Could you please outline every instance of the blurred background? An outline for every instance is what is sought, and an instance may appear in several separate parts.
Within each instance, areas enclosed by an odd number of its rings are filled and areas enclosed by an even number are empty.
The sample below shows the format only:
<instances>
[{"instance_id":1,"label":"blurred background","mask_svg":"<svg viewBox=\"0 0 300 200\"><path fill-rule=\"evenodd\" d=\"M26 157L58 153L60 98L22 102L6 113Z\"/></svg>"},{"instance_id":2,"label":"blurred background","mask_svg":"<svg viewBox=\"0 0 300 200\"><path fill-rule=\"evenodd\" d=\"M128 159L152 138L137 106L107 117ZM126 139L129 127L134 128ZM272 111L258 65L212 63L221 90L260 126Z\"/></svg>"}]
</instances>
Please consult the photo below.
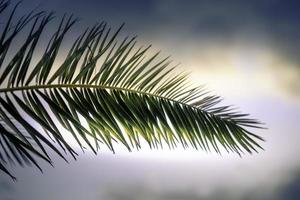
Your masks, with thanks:
<instances>
[{"instance_id":1,"label":"blurred background","mask_svg":"<svg viewBox=\"0 0 300 200\"><path fill-rule=\"evenodd\" d=\"M125 21L126 24L121 36L138 36L139 45L153 45L152 52L161 51L162 56L170 55L175 64L180 62L179 71L187 71L191 73L190 80L195 85L204 84L212 93L223 96L225 104L235 105L240 110L266 123L267 130L256 130L257 134L261 135L266 139L266 143L261 143L265 150L253 155L244 155L241 159L238 155L226 154L219 155L199 151L178 149L174 150L149 150L146 145L141 151L128 153L119 146L115 155L104 149L96 156L88 151L78 157L78 161L72 161L68 164L53 156L55 168L42 163L44 171L43 175L35 168L13 167L13 174L18 177L18 182L14 183L4 174L0 173L0 199L9 200L25 199L36 200L65 199L84 200L191 200L202 199L206 200L262 199L279 200L300 199L300 133L300 80L300 23L300 2L291 0L226 0L222 1L202 0L160 0L139 1L135 0L53 0L49 1L37 0L23 0L18 12L21 15L36 7L40 10L56 11L56 16L61 16L65 13L73 14L82 20L71 30L73 34L78 35L87 27L103 20L116 29Z\"/></svg>"}]
</instances>

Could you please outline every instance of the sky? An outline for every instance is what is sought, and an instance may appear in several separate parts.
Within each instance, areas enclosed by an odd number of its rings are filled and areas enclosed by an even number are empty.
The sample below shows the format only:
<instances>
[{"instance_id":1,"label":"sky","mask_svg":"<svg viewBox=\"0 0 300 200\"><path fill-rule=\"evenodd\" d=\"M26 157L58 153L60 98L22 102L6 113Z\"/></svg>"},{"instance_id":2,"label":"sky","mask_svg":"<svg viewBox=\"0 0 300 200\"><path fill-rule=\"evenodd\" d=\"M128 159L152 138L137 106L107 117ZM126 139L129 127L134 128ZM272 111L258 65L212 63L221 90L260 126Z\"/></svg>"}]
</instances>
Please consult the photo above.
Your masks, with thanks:
<instances>
[{"instance_id":1,"label":"sky","mask_svg":"<svg viewBox=\"0 0 300 200\"><path fill-rule=\"evenodd\" d=\"M171 55L171 59L176 63L180 63L178 70L190 72L190 81L196 85L203 84L212 92L223 97L226 104L234 105L244 112L264 122L268 130L255 130L267 140L262 144L265 150L253 155L246 155L242 157L232 154L219 155L192 150L149 150L146 146L138 152L126 152L120 146L115 155L104 149L96 156L88 151L80 155L77 161L72 161L68 164L58 158L54 158L54 169L41 161L44 171L43 175L33 167L22 168L17 166L12 168L19 181L15 183L4 174L0 173L0 199L8 200L27 199L33 200L68 199L77 200L81 199L94 200L98 199L113 200L193 200L200 199L209 200L224 199L279 200L300 199L300 159L299 155L300 127L300 59L299 55L300 47L300 2L291 0L256 0L248 1L228 0L220 1L214 0L182 1L176 0L146 1L130 0L126 1L116 0L105 1L101 0L53 0L49 1L35 0L23 0L19 12L21 14L35 7L42 10L55 11L57 16L61 16L65 13L72 13L81 19L72 31L79 34L86 27L102 20L106 21L116 30L124 21L126 24L121 36L138 35L139 45L153 44L153 52L161 50L162 55Z\"/></svg>"}]
</instances>

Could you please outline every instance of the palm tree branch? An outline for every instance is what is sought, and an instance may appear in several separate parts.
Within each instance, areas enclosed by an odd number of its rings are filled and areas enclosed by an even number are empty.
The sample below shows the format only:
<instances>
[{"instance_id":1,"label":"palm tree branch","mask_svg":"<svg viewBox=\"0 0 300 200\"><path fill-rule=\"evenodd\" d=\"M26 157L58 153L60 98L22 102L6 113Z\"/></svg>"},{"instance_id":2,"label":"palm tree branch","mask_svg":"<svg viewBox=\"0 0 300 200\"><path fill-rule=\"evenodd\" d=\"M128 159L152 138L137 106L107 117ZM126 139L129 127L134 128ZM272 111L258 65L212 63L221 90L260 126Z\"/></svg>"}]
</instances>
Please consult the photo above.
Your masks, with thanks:
<instances>
[{"instance_id":1,"label":"palm tree branch","mask_svg":"<svg viewBox=\"0 0 300 200\"><path fill-rule=\"evenodd\" d=\"M176 147L179 142L185 148L189 146L199 149L221 153L220 145L227 151L231 151L239 154L245 151L251 153L262 147L257 143L263 138L249 131L248 128L261 128L261 123L235 111L229 106L217 106L221 101L221 97L214 95L209 95L203 87L192 87L187 79L188 75L181 73L177 74L173 71L177 66L170 67L171 63L168 56L159 60L160 52L147 56L150 46L135 49L136 43L136 37L127 37L118 42L118 36L124 24L113 33L104 21L87 29L74 40L59 66L56 62L67 34L78 20L72 16L64 15L60 21L58 27L49 40L44 52L34 65L32 61L38 50L38 45L46 27L54 17L53 13L37 12L33 11L17 20L17 24L13 26L13 20L18 3L11 12L0 38L0 85L0 169L9 175L13 177L6 167L8 161L12 162L33 164L40 168L33 156L41 158L51 164L51 159L48 153L49 148L64 159L67 160L61 150L76 159L77 154L66 139L61 127L71 134L83 151L86 143L95 154L103 143L114 153L114 143L121 142L129 151L133 148L141 148L142 138L152 148L163 147L165 143L171 148ZM25 38L24 43L15 48L11 59L6 59L8 50L14 45L13 41L19 35ZM7 9L9 1L0 1L0 14ZM22 31L25 27L29 27L30 32L26 35ZM87 125L83 125L83 118ZM35 124L30 123L30 118Z\"/></svg>"}]
</instances>

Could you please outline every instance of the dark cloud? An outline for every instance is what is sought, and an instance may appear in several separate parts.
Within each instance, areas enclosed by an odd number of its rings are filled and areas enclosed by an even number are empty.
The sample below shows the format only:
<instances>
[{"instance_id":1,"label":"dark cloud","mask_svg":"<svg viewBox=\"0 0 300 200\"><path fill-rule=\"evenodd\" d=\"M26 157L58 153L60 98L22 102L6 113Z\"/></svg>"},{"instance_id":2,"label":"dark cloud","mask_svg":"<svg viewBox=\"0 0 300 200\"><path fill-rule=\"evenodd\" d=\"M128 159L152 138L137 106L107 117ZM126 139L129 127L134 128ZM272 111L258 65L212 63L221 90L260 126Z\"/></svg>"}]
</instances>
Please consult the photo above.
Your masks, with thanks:
<instances>
[{"instance_id":1,"label":"dark cloud","mask_svg":"<svg viewBox=\"0 0 300 200\"><path fill-rule=\"evenodd\" d=\"M300 47L300 28L298 20L300 17L300 5L299 1L293 0L254 0L250 1L244 0L226 0L222 1L200 0L188 0L183 2L179 0L153 0L145 1L131 0L127 1L117 0L89 0L85 1L77 0L55 0L51 1L31 0L25 0L22 4L22 10L24 11L37 6L41 9L50 10L54 10L60 16L64 13L73 13L81 19L83 24L90 25L102 20L108 21L112 26L118 26L123 22L127 22L127 34L139 34L142 39L148 40L154 37L163 39L172 38L177 39L178 41L191 39L198 40L226 41L231 42L236 39L243 38L254 40L265 40L275 49L297 63L298 68L300 68L298 64L300 62L298 54Z\"/></svg>"},{"instance_id":2,"label":"dark cloud","mask_svg":"<svg viewBox=\"0 0 300 200\"><path fill-rule=\"evenodd\" d=\"M165 191L166 190L159 191L147 186L142 183L138 183L140 184L130 185L125 185L122 187L117 187L112 185L111 187L102 188L103 193L100 196L101 198L111 200L141 200L139 199L148 200L197 200L201 197L192 191L175 191L177 190Z\"/></svg>"},{"instance_id":3,"label":"dark cloud","mask_svg":"<svg viewBox=\"0 0 300 200\"><path fill-rule=\"evenodd\" d=\"M12 192L13 191L13 187L11 183L4 181L0 181L0 192L3 191L8 192Z\"/></svg>"},{"instance_id":4,"label":"dark cloud","mask_svg":"<svg viewBox=\"0 0 300 200\"><path fill-rule=\"evenodd\" d=\"M9 180L7 180L5 176L1 171L0 176L0 199L7 200L11 200L15 199L13 197L13 193L15 192L14 185L13 181L9 182Z\"/></svg>"},{"instance_id":5,"label":"dark cloud","mask_svg":"<svg viewBox=\"0 0 300 200\"><path fill-rule=\"evenodd\" d=\"M201 187L197 190L191 190L179 188L165 190L152 185L150 186L144 183L126 184L122 186L118 184L107 185L101 188L101 195L98 197L109 200L141 200L139 199L148 200L200 200L237 200L241 199L246 200L291 200L300 199L300 174L299 170L292 175L288 180L281 180L284 182L271 190L268 187L260 186L244 191L239 191L238 186L235 191L228 190L224 187L221 186L213 190L213 193L204 196L201 192Z\"/></svg>"},{"instance_id":6,"label":"dark cloud","mask_svg":"<svg viewBox=\"0 0 300 200\"><path fill-rule=\"evenodd\" d=\"M299 170L293 174L290 180L279 189L278 194L278 200L289 200L300 199L300 170Z\"/></svg>"},{"instance_id":7,"label":"dark cloud","mask_svg":"<svg viewBox=\"0 0 300 200\"><path fill-rule=\"evenodd\" d=\"M31 0L27 0L23 2L25 10L38 4L41 9L55 10L59 16L65 13L73 13L82 19L81 24L87 25L91 25L98 21L104 20L114 27L119 26L122 22L126 22L125 35L139 35L140 43L153 43L155 47L162 49L168 54L174 55L177 61L184 61L185 58L183 54L189 52L195 54L199 49L191 50L191 44L197 47L205 48L210 46L213 43L224 49L237 41L247 41L244 43L246 50L248 44L257 44L257 48L265 48L270 50L276 56L285 61L280 63L281 66L275 64L270 73L282 70L291 71L291 74L300 74L300 59L299 55L300 49L300 28L299 24L300 14L300 2L296 0L254 0L250 1L246 0L226 0L222 1L200 0L189 0L185 1L175 0L155 0L145 1L131 0L127 1L119 0L89 0L85 1L77 0L55 0L51 1ZM286 76L284 79L278 78L278 84L281 89L294 96L299 97L300 85L297 76L291 77L281 73L278 76Z\"/></svg>"},{"instance_id":8,"label":"dark cloud","mask_svg":"<svg viewBox=\"0 0 300 200\"><path fill-rule=\"evenodd\" d=\"M125 185L122 187L118 186L118 184L107 187L101 188L102 193L99 196L100 199L115 200L141 200L139 199L148 200L208 200L237 200L241 199L246 200L291 200L298 199L299 195L297 189L299 189L299 181L297 187L286 186L277 189L282 192L280 193L273 191L269 192L267 187L258 187L252 190L243 191L239 191L239 188L236 188L236 191L227 190L221 187L213 190L213 193L204 195L201 192L201 186L198 191L179 189L168 190L158 189L154 189L142 183L131 185Z\"/></svg>"},{"instance_id":9,"label":"dark cloud","mask_svg":"<svg viewBox=\"0 0 300 200\"><path fill-rule=\"evenodd\" d=\"M93 22L103 19L108 21L120 23L124 21L131 25L147 31L151 30L160 32L160 28L166 27L179 30L186 27L185 31L194 34L203 34L207 33L220 34L226 37L225 33L233 33L243 28L254 29L259 32L262 27L272 35L277 35L283 39L292 39L288 36L296 36L300 29L297 25L300 15L298 11L300 6L299 1L291 0L282 1L276 0L252 0L254 1L240 0L210 1L211 0L188 0L183 2L179 0L152 0L148 1L128 0L130 1L114 0L110 1L106 0L89 0L85 1L77 0L45 1L37 0L25 0L22 6L23 10L38 6L42 9L51 10L55 10L58 14L67 13L73 13L81 18L85 21ZM176 34L171 31L170 34Z\"/></svg>"}]
</instances>

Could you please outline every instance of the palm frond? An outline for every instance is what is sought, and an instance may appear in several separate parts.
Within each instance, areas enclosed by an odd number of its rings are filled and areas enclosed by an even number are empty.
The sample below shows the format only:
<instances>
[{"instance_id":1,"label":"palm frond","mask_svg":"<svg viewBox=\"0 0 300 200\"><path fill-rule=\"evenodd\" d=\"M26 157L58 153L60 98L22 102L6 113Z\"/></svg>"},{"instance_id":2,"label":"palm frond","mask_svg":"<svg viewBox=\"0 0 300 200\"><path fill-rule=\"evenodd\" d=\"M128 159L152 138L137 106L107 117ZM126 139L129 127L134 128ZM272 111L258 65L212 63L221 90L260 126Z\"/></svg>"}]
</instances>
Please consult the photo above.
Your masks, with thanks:
<instances>
[{"instance_id":1,"label":"palm frond","mask_svg":"<svg viewBox=\"0 0 300 200\"><path fill-rule=\"evenodd\" d=\"M146 141L151 148L162 148L164 144L172 148L180 144L185 148L190 147L221 153L221 146L228 152L242 153L247 152L251 153L261 147L257 142L263 138L247 130L250 128L261 128L261 123L235 111L228 106L216 106L221 100L219 96L208 95L203 87L190 87L186 74L173 75L176 66L172 66L168 58L159 59L159 52L152 56L147 56L150 46L146 47L136 48L136 38L127 38L117 43L119 33L124 25L114 32L103 22L85 30L71 45L64 57L60 56L62 45L68 33L77 21L73 16L65 16L61 19L57 29L52 35L45 50L35 64L32 60L37 58L38 45L46 27L53 18L53 13L37 12L31 12L15 21L14 17L17 6L12 10L0 36L0 122L0 169L12 177L7 167L8 163L29 164L35 165L40 168L35 158L40 158L51 164L51 159L48 152L53 151L65 160L65 152L76 158L77 154L65 138L65 131L70 132L83 151L86 144L96 154L102 144L114 151L114 142L120 142L130 150L134 148L141 149L141 140ZM9 1L1 0L0 5L0 14L8 8ZM24 38L23 43L13 48L13 43L18 35ZM7 53L12 47L15 52L9 59ZM86 120L87 126L82 125L81 118ZM63 60L60 65L56 64L57 59ZM24 29L29 28L28 34ZM59 126L64 127L63 132Z\"/></svg>"}]
</instances>

